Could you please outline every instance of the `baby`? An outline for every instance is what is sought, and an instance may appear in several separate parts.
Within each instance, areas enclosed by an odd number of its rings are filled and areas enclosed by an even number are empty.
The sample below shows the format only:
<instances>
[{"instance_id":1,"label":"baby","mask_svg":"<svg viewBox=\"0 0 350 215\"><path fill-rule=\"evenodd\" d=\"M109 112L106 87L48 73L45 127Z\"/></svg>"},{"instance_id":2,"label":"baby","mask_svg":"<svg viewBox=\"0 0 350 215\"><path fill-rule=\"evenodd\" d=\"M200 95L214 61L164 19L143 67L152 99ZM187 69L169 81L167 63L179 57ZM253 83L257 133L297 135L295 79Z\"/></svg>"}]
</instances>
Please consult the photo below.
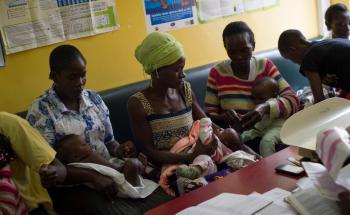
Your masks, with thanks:
<instances>
[{"instance_id":1,"label":"baby","mask_svg":"<svg viewBox=\"0 0 350 215\"><path fill-rule=\"evenodd\" d=\"M128 158L123 165L119 165L113 162L109 162L98 154L92 151L91 148L80 135L71 134L64 137L56 144L55 149L57 153L57 157L62 163L81 168L85 168L94 170L113 179L117 187L119 197L144 198L151 194L156 189L158 185L150 180L144 179L141 176L145 167L137 158ZM111 160L116 160L112 158Z\"/></svg>"},{"instance_id":2,"label":"baby","mask_svg":"<svg viewBox=\"0 0 350 215\"><path fill-rule=\"evenodd\" d=\"M229 166L236 169L241 168L254 162L255 162L255 156L240 150L234 152L225 145L227 145L226 141L230 141L232 134L230 133L231 129L219 129L214 133L216 133L218 144L217 148L214 153L210 157L211 160L208 160L208 156L200 155L194 159L192 164L188 165L181 165L177 167L176 172L177 176L183 177L191 179L195 179L202 176L216 172L217 170L215 163L221 163L225 162ZM200 123L199 140L205 145L210 144L212 140L216 136L213 136L213 132L212 123L210 118L201 118ZM193 145L192 149L195 147Z\"/></svg>"},{"instance_id":3,"label":"baby","mask_svg":"<svg viewBox=\"0 0 350 215\"><path fill-rule=\"evenodd\" d=\"M280 137L280 131L284 123L285 119L271 119L269 115L264 115L261 121L255 124L253 128L249 130L245 131L241 135L243 143L244 142L251 140L257 137L262 137L259 147L260 154L264 157L268 156L275 153L275 145L281 142ZM272 78L268 77L263 77L256 81L256 82L252 88L252 95L255 100L256 105L264 103L270 99L274 99L278 96L279 92L279 86L276 80Z\"/></svg>"},{"instance_id":4,"label":"baby","mask_svg":"<svg viewBox=\"0 0 350 215\"><path fill-rule=\"evenodd\" d=\"M27 214L27 210L23 201L12 178L13 173L10 168L9 163L16 157L11 147L10 140L6 137L0 133L0 185L1 189L0 196L1 201L0 202L0 214L7 214L11 215L20 214Z\"/></svg>"}]
</instances>

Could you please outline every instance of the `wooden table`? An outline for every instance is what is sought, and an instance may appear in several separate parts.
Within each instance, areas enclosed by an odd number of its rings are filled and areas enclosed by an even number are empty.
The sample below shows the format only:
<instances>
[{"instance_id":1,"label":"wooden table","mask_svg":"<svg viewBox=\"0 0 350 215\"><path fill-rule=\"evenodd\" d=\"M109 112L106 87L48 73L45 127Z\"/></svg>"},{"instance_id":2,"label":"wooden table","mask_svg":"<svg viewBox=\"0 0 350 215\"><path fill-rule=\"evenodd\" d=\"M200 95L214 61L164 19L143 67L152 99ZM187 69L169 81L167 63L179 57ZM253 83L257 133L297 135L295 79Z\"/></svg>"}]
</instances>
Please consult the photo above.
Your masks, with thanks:
<instances>
[{"instance_id":1,"label":"wooden table","mask_svg":"<svg viewBox=\"0 0 350 215\"><path fill-rule=\"evenodd\" d=\"M302 176L293 176L288 174L276 173L274 168L277 166L284 163L288 163L287 158L290 156L297 156L297 148L293 147L289 147L257 162L247 167L226 176L222 179L213 182L203 187L186 194L169 202L159 206L146 212L145 215L155 215L174 214L188 207L196 205L224 192L242 194L249 194L255 191L261 193L263 193L277 187L290 191L296 188L296 181Z\"/></svg>"}]
</instances>

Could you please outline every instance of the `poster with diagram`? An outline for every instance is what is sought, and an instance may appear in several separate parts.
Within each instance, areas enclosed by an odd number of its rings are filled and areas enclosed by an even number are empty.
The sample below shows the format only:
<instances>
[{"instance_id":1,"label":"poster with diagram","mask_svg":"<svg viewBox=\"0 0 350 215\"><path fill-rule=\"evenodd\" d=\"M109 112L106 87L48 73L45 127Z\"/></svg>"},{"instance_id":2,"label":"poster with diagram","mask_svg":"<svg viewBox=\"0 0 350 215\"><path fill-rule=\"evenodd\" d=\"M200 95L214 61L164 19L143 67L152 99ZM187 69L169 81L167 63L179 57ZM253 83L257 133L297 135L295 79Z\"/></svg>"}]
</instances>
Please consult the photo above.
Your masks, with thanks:
<instances>
[{"instance_id":1,"label":"poster with diagram","mask_svg":"<svg viewBox=\"0 0 350 215\"><path fill-rule=\"evenodd\" d=\"M118 29L118 22L116 14L115 4L115 0L0 0L0 28L6 53L8 54L43 46L75 38L90 36Z\"/></svg>"},{"instance_id":2,"label":"poster with diagram","mask_svg":"<svg viewBox=\"0 0 350 215\"><path fill-rule=\"evenodd\" d=\"M195 0L142 0L144 5L144 9L145 15L147 32L149 33L155 31L166 31L194 25L198 23L197 15L197 11L195 5Z\"/></svg>"}]
</instances>

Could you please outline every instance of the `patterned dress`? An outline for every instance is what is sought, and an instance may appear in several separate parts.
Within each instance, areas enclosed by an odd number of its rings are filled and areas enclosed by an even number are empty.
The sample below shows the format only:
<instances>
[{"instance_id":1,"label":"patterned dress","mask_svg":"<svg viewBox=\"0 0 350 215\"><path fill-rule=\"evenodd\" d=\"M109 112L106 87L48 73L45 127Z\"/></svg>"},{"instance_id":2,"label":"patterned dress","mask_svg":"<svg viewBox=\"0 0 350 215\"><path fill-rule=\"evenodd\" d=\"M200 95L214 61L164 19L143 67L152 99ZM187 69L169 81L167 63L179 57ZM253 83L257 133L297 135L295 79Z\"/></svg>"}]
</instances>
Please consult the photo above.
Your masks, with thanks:
<instances>
[{"instance_id":1,"label":"patterned dress","mask_svg":"<svg viewBox=\"0 0 350 215\"><path fill-rule=\"evenodd\" d=\"M188 82L184 82L184 93L183 97L186 107L179 111L174 113L160 114L155 113L151 104L141 91L133 95L135 97L142 103L144 109L147 116L147 120L151 126L153 138L153 142L156 149L169 151L173 145L180 139L188 135L193 123L192 108L192 93L190 84Z\"/></svg>"},{"instance_id":2,"label":"patterned dress","mask_svg":"<svg viewBox=\"0 0 350 215\"><path fill-rule=\"evenodd\" d=\"M51 88L33 102L28 111L27 118L30 124L40 132L52 147L63 137L69 134L75 134L84 137L86 142L90 145L92 149L105 158L109 159L110 155L107 149L106 144L114 140L113 132L109 116L109 111L102 99L96 92L89 90L82 90L79 108L79 112L67 109L58 96L55 91Z\"/></svg>"}]
</instances>

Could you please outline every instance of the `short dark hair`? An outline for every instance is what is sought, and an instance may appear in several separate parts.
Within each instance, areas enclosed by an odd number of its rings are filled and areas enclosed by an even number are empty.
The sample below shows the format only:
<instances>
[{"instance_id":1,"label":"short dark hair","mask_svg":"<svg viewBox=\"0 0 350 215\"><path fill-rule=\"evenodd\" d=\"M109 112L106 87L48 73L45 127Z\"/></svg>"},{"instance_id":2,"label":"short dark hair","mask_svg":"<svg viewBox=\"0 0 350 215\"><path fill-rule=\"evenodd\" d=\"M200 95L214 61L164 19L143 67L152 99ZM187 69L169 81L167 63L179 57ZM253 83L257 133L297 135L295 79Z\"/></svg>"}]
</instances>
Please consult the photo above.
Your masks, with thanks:
<instances>
[{"instance_id":1,"label":"short dark hair","mask_svg":"<svg viewBox=\"0 0 350 215\"><path fill-rule=\"evenodd\" d=\"M273 78L269 76L266 76L262 77L255 81L254 85L252 86L252 90L253 89L260 86L260 85L263 86L272 86L270 87L274 89L275 92L276 90L277 94L279 90L279 86L277 81Z\"/></svg>"},{"instance_id":2,"label":"short dark hair","mask_svg":"<svg viewBox=\"0 0 350 215\"><path fill-rule=\"evenodd\" d=\"M301 40L306 40L306 39L302 33L298 30L294 29L290 29L285 31L280 35L278 42L278 48L280 52L283 51L285 51L290 47L297 43Z\"/></svg>"},{"instance_id":3,"label":"short dark hair","mask_svg":"<svg viewBox=\"0 0 350 215\"><path fill-rule=\"evenodd\" d=\"M329 6L325 13L325 20L326 24L330 24L333 20L335 15L339 13L344 13L349 11L345 4L340 3L339 3Z\"/></svg>"},{"instance_id":4,"label":"short dark hair","mask_svg":"<svg viewBox=\"0 0 350 215\"><path fill-rule=\"evenodd\" d=\"M15 158L15 154L11 146L11 144L10 139L6 136L0 133L0 154L2 154L3 158L6 162L8 162ZM0 168L2 168L1 166Z\"/></svg>"},{"instance_id":5,"label":"short dark hair","mask_svg":"<svg viewBox=\"0 0 350 215\"><path fill-rule=\"evenodd\" d=\"M69 140L78 136L80 135L73 134L69 134L65 136L58 140L54 146L54 150L58 153L56 155L59 161L60 160L63 164L67 164L68 162L67 156L68 156L65 152L64 154L64 150L66 150L67 144Z\"/></svg>"},{"instance_id":6,"label":"short dark hair","mask_svg":"<svg viewBox=\"0 0 350 215\"><path fill-rule=\"evenodd\" d=\"M254 48L255 46L255 39L254 34L253 32L245 22L241 21L236 21L228 24L225 28L222 35L224 43L226 37L243 33L248 33L249 35L250 41L252 44Z\"/></svg>"},{"instance_id":7,"label":"short dark hair","mask_svg":"<svg viewBox=\"0 0 350 215\"><path fill-rule=\"evenodd\" d=\"M75 47L71 45L63 45L56 47L51 53L49 59L50 70L50 74L49 78L52 79L52 73L59 73L70 65L70 63L78 58L80 58L86 63L85 59L79 50Z\"/></svg>"}]
</instances>

